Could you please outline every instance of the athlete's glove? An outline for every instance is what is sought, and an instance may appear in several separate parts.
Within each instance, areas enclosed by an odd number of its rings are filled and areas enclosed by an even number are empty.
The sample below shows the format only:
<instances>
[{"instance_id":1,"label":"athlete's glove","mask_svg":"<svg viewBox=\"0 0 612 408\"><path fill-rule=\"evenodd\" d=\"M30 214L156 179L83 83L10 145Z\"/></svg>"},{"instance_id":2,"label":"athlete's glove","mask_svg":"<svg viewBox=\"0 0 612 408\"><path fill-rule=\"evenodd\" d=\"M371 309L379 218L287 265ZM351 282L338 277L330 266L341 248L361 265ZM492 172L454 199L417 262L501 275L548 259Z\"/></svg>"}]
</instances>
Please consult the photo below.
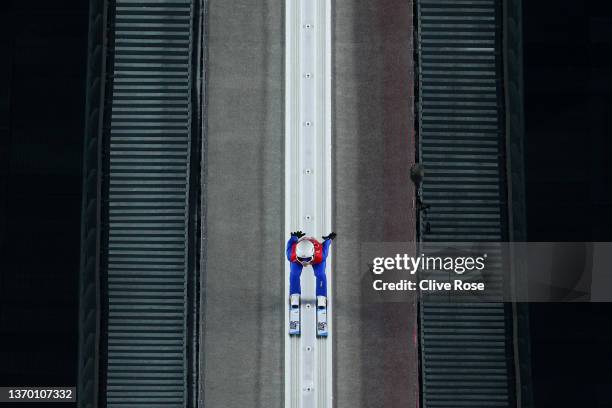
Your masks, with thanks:
<instances>
[{"instance_id":1,"label":"athlete's glove","mask_svg":"<svg viewBox=\"0 0 612 408\"><path fill-rule=\"evenodd\" d=\"M337 234L334 232L332 232L326 236L322 236L323 240L327 240L327 239L331 240L335 239L335 238Z\"/></svg>"},{"instance_id":2,"label":"athlete's glove","mask_svg":"<svg viewBox=\"0 0 612 408\"><path fill-rule=\"evenodd\" d=\"M293 237L297 237L298 239L304 236L306 234L301 231L294 231L296 232L291 232L291 236Z\"/></svg>"}]
</instances>

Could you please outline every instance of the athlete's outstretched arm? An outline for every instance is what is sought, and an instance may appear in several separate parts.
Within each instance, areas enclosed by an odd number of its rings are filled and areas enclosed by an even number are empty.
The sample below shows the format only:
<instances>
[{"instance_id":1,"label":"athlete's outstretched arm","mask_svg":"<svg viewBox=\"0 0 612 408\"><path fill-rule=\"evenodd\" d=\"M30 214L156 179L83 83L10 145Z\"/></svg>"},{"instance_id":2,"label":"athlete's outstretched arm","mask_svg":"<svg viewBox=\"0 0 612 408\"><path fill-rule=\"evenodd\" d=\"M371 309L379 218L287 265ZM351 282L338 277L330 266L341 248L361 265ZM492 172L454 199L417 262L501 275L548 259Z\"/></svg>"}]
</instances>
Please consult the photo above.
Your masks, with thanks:
<instances>
[{"instance_id":1,"label":"athlete's outstretched arm","mask_svg":"<svg viewBox=\"0 0 612 408\"><path fill-rule=\"evenodd\" d=\"M287 243L286 250L287 261L291 261L291 257L292 249L293 244L298 241L298 238L297 237L292 235L289 239Z\"/></svg>"},{"instance_id":2,"label":"athlete's outstretched arm","mask_svg":"<svg viewBox=\"0 0 612 408\"><path fill-rule=\"evenodd\" d=\"M324 261L326 259L328 255L329 249L331 245L332 240L328 239L322 243L322 257Z\"/></svg>"},{"instance_id":3,"label":"athlete's outstretched arm","mask_svg":"<svg viewBox=\"0 0 612 408\"><path fill-rule=\"evenodd\" d=\"M298 241L301 237L305 235L302 231L295 231L297 232L292 232L290 237L287 243L286 250L286 254L288 261L292 262L291 261L292 245Z\"/></svg>"},{"instance_id":4,"label":"athlete's outstretched arm","mask_svg":"<svg viewBox=\"0 0 612 408\"><path fill-rule=\"evenodd\" d=\"M324 241L323 240L322 247L323 245L322 255L323 259L326 259L328 255L330 245L331 245L332 240L336 237L336 232L332 232L326 236L322 237Z\"/></svg>"}]
</instances>

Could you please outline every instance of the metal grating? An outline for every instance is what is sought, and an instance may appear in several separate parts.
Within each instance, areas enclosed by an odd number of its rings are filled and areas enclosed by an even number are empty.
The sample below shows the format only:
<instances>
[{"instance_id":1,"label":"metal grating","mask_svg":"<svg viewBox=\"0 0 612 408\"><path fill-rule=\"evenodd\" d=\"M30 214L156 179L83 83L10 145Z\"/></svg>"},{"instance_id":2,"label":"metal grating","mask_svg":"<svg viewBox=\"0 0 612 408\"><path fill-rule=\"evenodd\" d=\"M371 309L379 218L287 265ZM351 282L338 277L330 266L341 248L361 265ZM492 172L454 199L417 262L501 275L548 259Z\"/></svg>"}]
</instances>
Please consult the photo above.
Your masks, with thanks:
<instances>
[{"instance_id":1,"label":"metal grating","mask_svg":"<svg viewBox=\"0 0 612 408\"><path fill-rule=\"evenodd\" d=\"M108 407L185 407L187 400L187 254L190 137L191 131L191 70L193 5L189 0L117 0L114 10L114 62L108 163L107 331L106 402Z\"/></svg>"},{"instance_id":2,"label":"metal grating","mask_svg":"<svg viewBox=\"0 0 612 408\"><path fill-rule=\"evenodd\" d=\"M500 242L506 238L504 163L502 159L504 136L501 60L501 0L418 0L419 96L419 156L427 171L422 190L423 201L431 206L421 220L421 238L425 249L441 242ZM472 303L450 304L424 298L421 311L422 379L424 407L513 407L512 366L510 360L508 317L502 303ZM501 292L504 284L500 267L489 279L488 286L497 286ZM490 247L489 260L499 265L499 252Z\"/></svg>"}]
</instances>

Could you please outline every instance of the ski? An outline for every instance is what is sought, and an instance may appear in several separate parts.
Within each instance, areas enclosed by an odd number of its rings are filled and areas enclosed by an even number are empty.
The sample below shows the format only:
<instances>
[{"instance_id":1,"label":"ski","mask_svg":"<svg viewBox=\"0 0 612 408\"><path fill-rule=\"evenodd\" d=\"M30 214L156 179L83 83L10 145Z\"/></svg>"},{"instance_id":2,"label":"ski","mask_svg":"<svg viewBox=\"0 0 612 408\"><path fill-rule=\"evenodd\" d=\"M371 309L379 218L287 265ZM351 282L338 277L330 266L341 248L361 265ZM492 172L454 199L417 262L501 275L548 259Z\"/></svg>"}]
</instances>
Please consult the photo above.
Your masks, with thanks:
<instances>
[{"instance_id":1,"label":"ski","mask_svg":"<svg viewBox=\"0 0 612 408\"><path fill-rule=\"evenodd\" d=\"M290 295L289 322L289 335L300 335L300 295Z\"/></svg>"},{"instance_id":2,"label":"ski","mask_svg":"<svg viewBox=\"0 0 612 408\"><path fill-rule=\"evenodd\" d=\"M317 307L316 312L317 320L316 318L317 323L316 327L317 331L317 337L328 337L327 310L327 300L325 296L317 296Z\"/></svg>"}]
</instances>

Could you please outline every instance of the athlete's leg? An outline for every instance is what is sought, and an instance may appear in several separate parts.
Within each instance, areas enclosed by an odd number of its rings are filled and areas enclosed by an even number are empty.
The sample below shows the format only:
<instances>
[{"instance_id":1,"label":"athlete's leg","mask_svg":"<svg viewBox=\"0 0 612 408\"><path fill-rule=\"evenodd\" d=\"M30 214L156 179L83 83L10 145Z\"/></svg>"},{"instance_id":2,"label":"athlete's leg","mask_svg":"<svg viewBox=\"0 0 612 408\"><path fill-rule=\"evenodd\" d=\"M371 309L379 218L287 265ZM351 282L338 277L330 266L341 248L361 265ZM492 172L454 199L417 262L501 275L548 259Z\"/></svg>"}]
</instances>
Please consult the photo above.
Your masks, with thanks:
<instances>
[{"instance_id":1,"label":"athlete's leg","mask_svg":"<svg viewBox=\"0 0 612 408\"><path fill-rule=\"evenodd\" d=\"M295 294L301 294L300 278L303 267L300 263L296 262L291 262L290 265L290 295Z\"/></svg>"},{"instance_id":2,"label":"athlete's leg","mask_svg":"<svg viewBox=\"0 0 612 408\"><path fill-rule=\"evenodd\" d=\"M325 273L326 262L324 261L320 263L313 265L313 269L316 280L316 296L327 296L326 274Z\"/></svg>"}]
</instances>

